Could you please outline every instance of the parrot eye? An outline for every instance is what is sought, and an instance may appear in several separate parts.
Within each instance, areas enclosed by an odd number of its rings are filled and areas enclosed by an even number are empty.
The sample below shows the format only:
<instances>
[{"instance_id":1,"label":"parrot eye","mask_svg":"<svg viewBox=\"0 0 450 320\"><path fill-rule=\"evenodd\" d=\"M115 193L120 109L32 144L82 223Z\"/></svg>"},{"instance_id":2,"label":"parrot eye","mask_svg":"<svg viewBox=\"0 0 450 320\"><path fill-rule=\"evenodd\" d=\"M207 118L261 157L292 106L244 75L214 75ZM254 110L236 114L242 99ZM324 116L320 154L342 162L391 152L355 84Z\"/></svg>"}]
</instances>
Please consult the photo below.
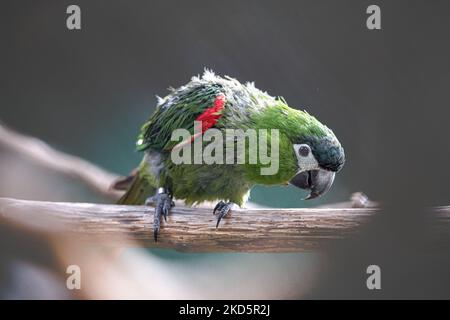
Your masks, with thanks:
<instances>
[{"instance_id":1,"label":"parrot eye","mask_svg":"<svg viewBox=\"0 0 450 320\"><path fill-rule=\"evenodd\" d=\"M301 145L303 146L300 146L298 150L298 154L302 157L306 157L308 156L310 152L310 148L306 145Z\"/></svg>"}]
</instances>

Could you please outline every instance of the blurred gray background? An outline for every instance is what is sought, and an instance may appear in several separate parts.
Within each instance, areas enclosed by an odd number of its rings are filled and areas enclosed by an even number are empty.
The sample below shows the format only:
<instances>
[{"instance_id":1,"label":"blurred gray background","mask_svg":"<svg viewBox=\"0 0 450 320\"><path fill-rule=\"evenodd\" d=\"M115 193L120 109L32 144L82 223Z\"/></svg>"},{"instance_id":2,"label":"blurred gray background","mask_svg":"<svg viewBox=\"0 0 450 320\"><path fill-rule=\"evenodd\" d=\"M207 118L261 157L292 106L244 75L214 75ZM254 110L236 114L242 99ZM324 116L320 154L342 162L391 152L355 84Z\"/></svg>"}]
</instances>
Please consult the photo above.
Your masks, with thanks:
<instances>
[{"instance_id":1,"label":"blurred gray background","mask_svg":"<svg viewBox=\"0 0 450 320\"><path fill-rule=\"evenodd\" d=\"M367 227L359 238L337 244L322 261L318 280L305 296L313 298L450 298L450 258L448 249L431 249L426 245L430 237L426 232L427 216L425 207L450 204L450 150L448 117L449 113L448 99L450 74L449 1L267 1L211 1L201 0L179 1L31 1L3 1L0 10L1 71L0 82L0 121L22 132L41 138L60 150L81 156L114 172L126 174L139 162L141 155L133 150L135 139L141 125L155 108L155 95L165 95L169 86L180 86L207 67L243 81L255 81L257 87L275 95L283 96L292 107L306 109L333 129L345 148L347 162L331 191L320 201L302 202L300 193L296 189L256 187L250 199L257 204L276 207L300 207L347 200L353 191L363 191L372 199L385 204L386 208ZM53 195L34 193L36 199L84 201L100 201L77 187L62 185ZM370 264L379 264L382 269L382 291L367 291L365 268ZM82 31L69 31L66 27L66 9L69 4L78 4L82 11ZM371 3L381 6L382 30L371 31L366 28L366 9ZM1 196L20 196L20 192L1 186Z\"/></svg>"}]
</instances>

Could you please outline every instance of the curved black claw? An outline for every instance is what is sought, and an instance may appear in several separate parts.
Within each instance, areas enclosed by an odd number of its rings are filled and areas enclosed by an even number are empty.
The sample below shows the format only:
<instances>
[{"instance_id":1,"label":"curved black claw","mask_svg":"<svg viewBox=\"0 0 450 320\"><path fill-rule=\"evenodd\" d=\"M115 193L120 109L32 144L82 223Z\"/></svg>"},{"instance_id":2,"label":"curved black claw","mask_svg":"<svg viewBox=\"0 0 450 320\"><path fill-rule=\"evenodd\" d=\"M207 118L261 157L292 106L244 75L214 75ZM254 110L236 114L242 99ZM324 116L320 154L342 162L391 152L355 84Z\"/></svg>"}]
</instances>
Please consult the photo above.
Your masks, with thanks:
<instances>
[{"instance_id":1,"label":"curved black claw","mask_svg":"<svg viewBox=\"0 0 450 320\"><path fill-rule=\"evenodd\" d=\"M213 211L213 213L215 216L217 211L218 220L217 218L216 228L218 228L220 222L222 218L226 216L231 210L234 204L235 203L230 202L226 203L224 201L220 201L215 207Z\"/></svg>"},{"instance_id":2,"label":"curved black claw","mask_svg":"<svg viewBox=\"0 0 450 320\"><path fill-rule=\"evenodd\" d=\"M158 233L160 229L161 221L161 215L167 223L167 217L170 210L175 204L172 200L172 195L164 190L159 190L157 194L147 199L146 205L153 204L155 207L153 223L153 229L154 239L157 243Z\"/></svg>"}]
</instances>

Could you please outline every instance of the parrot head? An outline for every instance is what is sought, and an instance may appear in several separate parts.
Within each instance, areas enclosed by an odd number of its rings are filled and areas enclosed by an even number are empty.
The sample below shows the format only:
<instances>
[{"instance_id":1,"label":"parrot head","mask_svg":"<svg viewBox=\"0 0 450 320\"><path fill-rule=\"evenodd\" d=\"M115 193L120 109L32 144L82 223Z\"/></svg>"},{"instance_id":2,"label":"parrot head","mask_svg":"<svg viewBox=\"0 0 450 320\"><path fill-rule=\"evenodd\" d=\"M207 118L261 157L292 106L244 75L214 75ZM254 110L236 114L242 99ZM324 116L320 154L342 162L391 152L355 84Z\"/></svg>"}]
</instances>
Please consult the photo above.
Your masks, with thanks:
<instances>
[{"instance_id":1,"label":"parrot head","mask_svg":"<svg viewBox=\"0 0 450 320\"><path fill-rule=\"evenodd\" d=\"M290 116L292 121L291 126L295 126L295 129L291 130L291 139L293 146L293 150L297 164L297 172L288 183L299 188L309 190L310 194L304 199L313 199L319 197L328 191L333 183L336 172L340 171L344 164L345 160L344 150L337 138L331 130L305 111L294 110Z\"/></svg>"},{"instance_id":2,"label":"parrot head","mask_svg":"<svg viewBox=\"0 0 450 320\"><path fill-rule=\"evenodd\" d=\"M270 105L261 112L256 120L262 128L277 128L280 132L280 137L284 137L283 143L280 144L280 175L275 177L276 181L283 181L299 188L309 190L310 192L306 199L314 199L326 193L330 188L334 180L335 174L342 169L345 161L345 157L344 150L333 131L307 112L302 110L293 109L288 106L284 99L280 98L271 101Z\"/></svg>"},{"instance_id":3,"label":"parrot head","mask_svg":"<svg viewBox=\"0 0 450 320\"><path fill-rule=\"evenodd\" d=\"M310 194L304 199L311 199L319 197L329 190L334 180L335 174L343 167L345 160L344 150L334 135L332 134L319 137L315 136L303 137L298 141L293 144L294 153L296 157L298 168L297 174L290 180L290 184L303 189L310 190Z\"/></svg>"}]
</instances>

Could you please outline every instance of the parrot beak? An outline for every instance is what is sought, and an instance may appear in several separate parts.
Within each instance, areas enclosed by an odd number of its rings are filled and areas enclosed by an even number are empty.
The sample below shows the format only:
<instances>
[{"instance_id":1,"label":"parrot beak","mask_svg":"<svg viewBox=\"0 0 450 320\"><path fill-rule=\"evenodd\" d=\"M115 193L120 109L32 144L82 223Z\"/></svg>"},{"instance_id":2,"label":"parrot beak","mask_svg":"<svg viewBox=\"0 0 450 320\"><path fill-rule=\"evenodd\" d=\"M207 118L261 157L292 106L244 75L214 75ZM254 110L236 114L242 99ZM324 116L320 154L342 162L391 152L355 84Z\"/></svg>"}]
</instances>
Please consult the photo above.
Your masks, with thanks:
<instances>
[{"instance_id":1,"label":"parrot beak","mask_svg":"<svg viewBox=\"0 0 450 320\"><path fill-rule=\"evenodd\" d=\"M311 191L309 195L303 200L313 199L319 197L327 192L330 188L334 180L335 172L320 169L316 170L304 171L299 173L290 180L289 184L293 185L299 188L309 190Z\"/></svg>"}]
</instances>

